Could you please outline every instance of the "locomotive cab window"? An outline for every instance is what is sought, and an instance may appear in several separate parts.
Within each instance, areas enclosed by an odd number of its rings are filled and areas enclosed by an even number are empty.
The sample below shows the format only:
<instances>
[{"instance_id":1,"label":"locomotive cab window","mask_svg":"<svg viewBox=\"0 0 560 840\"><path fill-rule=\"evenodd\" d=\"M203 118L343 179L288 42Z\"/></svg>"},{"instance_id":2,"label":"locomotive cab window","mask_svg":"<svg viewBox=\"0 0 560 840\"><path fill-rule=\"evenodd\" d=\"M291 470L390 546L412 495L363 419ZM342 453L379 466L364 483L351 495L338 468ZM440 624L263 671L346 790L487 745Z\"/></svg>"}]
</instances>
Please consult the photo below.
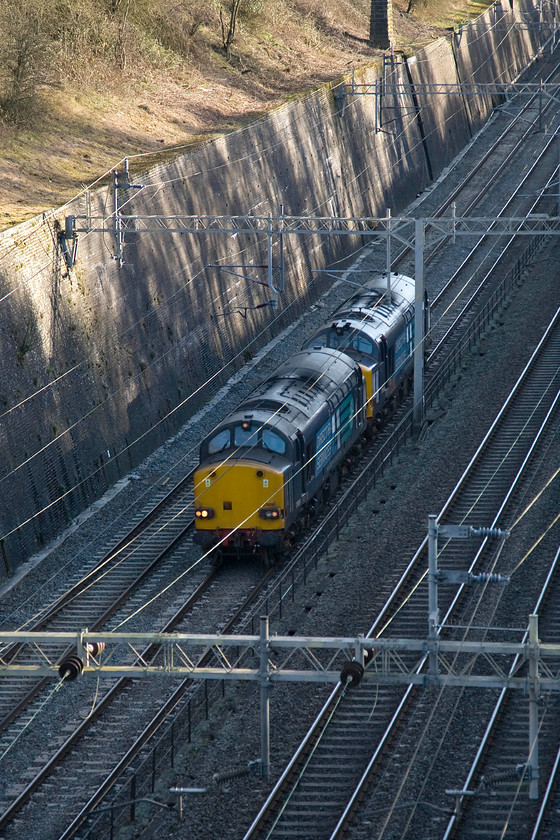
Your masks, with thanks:
<instances>
[{"instance_id":1,"label":"locomotive cab window","mask_svg":"<svg viewBox=\"0 0 560 840\"><path fill-rule=\"evenodd\" d=\"M285 439L278 433L270 429L261 427L254 423L243 423L234 427L234 443L236 447L242 447L246 446L263 448L268 451L278 454L285 454L287 447Z\"/></svg>"},{"instance_id":2,"label":"locomotive cab window","mask_svg":"<svg viewBox=\"0 0 560 840\"><path fill-rule=\"evenodd\" d=\"M275 453L283 455L286 451L286 442L282 437L272 430L265 428L262 433L262 447Z\"/></svg>"},{"instance_id":3,"label":"locomotive cab window","mask_svg":"<svg viewBox=\"0 0 560 840\"><path fill-rule=\"evenodd\" d=\"M221 429L208 443L208 454L212 455L220 452L230 447L231 445L231 434L229 429Z\"/></svg>"},{"instance_id":4,"label":"locomotive cab window","mask_svg":"<svg viewBox=\"0 0 560 840\"><path fill-rule=\"evenodd\" d=\"M353 330L348 331L344 331L340 334L334 329L330 331L328 344L330 348L343 351L348 350L353 350L371 357L377 358L377 349L372 341L363 335L363 333L357 333Z\"/></svg>"},{"instance_id":5,"label":"locomotive cab window","mask_svg":"<svg viewBox=\"0 0 560 840\"><path fill-rule=\"evenodd\" d=\"M248 422L244 422L234 427L234 443L236 447L249 446L253 446L257 445L258 426Z\"/></svg>"}]
</instances>

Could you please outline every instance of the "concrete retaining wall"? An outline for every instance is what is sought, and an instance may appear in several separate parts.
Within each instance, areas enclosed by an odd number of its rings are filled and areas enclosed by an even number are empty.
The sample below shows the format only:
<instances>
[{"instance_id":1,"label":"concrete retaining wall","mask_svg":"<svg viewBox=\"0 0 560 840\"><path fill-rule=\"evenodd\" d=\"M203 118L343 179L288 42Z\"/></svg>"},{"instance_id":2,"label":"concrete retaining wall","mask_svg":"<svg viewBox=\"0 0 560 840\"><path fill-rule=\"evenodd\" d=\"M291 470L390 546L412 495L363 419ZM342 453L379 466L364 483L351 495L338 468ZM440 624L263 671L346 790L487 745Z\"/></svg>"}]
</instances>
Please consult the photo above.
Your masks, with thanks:
<instances>
[{"instance_id":1,"label":"concrete retaining wall","mask_svg":"<svg viewBox=\"0 0 560 840\"><path fill-rule=\"evenodd\" d=\"M309 306L329 281L312 271L343 260L361 243L346 238L285 236L285 289L276 311L266 305L271 295L266 287L215 267L237 266L229 270L263 281L267 259L267 237L218 233L184 234L127 233L122 267L113 257L116 243L111 232L80 234L76 267L67 270L57 245L57 227L67 215L81 216L86 210L84 197L57 211L0 234L1 355L0 402L1 487L0 534L6 564L12 568L65 527L74 516L178 428L251 354ZM348 86L327 86L271 113L265 118L135 178L144 188L126 193L130 213L139 216L189 214L214 215L277 214L282 204L287 215L372 216L401 211L451 160L487 116L491 102L474 105L456 97L384 98L386 124L380 132L373 97L350 94ZM412 61L400 61L389 68L372 67L354 81L371 85L388 73L401 80L436 81L511 79L536 53L547 32L511 31L511 20L533 13L533 5L527 1L508 15L509 33L463 29L461 36L435 42ZM111 192L102 189L91 196L91 215L110 215ZM279 242L273 242L273 265L278 266Z\"/></svg>"}]
</instances>

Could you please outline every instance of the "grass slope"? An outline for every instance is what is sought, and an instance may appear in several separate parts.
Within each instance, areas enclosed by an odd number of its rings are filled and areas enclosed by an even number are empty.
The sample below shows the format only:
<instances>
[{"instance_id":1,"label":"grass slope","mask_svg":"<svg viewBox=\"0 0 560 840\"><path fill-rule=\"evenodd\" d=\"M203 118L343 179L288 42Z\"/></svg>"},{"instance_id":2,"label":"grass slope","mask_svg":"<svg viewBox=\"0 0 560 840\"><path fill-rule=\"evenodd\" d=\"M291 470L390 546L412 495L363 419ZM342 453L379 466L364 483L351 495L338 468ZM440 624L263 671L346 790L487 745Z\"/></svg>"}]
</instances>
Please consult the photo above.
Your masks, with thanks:
<instances>
[{"instance_id":1,"label":"grass slope","mask_svg":"<svg viewBox=\"0 0 560 840\"><path fill-rule=\"evenodd\" d=\"M124 156L147 155L135 164L142 168L219 133L231 131L292 97L375 61L383 53L367 44L371 0L268 0L245 0L228 58L222 47L220 7L227 30L229 0L161 0L157 5L145 0L83 0L77 19L48 34L49 64L20 123L0 122L0 230L48 209L59 206L115 166ZM480 13L487 6L463 0L396 0L394 7L395 48L413 52L454 25ZM62 20L69 21L69 7L61 10ZM6 10L14 0L0 0ZM45 0L26 0L39 5Z\"/></svg>"}]
</instances>

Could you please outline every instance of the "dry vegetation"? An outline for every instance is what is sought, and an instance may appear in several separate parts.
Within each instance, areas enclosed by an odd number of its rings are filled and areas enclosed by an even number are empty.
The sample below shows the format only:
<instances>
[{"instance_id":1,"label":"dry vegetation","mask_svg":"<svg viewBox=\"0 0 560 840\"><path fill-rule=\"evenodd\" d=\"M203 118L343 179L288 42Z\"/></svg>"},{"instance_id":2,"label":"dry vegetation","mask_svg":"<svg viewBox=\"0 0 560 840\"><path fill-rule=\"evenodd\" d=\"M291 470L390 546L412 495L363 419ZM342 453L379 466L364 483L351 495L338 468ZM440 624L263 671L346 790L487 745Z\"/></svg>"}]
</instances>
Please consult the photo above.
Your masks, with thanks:
<instances>
[{"instance_id":1,"label":"dry vegetation","mask_svg":"<svg viewBox=\"0 0 560 840\"><path fill-rule=\"evenodd\" d=\"M185 146L235 128L293 96L373 62L382 53L368 45L370 0L221 0L80 0L0 0L0 155L3 177L0 183L0 228L5 228L49 208L59 206L112 167L126 155L144 154L143 166ZM397 46L412 51L483 9L483 5L463 0L394 0L394 20ZM227 51L224 47L228 36L232 1L239 4L235 34Z\"/></svg>"}]
</instances>

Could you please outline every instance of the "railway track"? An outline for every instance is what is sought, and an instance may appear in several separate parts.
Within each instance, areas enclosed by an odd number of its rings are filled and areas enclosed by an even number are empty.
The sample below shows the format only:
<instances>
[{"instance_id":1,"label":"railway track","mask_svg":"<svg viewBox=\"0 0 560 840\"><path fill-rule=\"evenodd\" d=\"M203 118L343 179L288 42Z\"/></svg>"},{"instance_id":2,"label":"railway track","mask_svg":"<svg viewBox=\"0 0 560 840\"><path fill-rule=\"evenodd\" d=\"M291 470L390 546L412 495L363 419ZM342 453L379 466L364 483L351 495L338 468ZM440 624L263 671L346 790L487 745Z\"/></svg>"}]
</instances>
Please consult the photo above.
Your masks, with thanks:
<instances>
[{"instance_id":1,"label":"railway track","mask_svg":"<svg viewBox=\"0 0 560 840\"><path fill-rule=\"evenodd\" d=\"M192 474L188 474L173 490L160 496L141 517L102 557L89 572L67 589L46 608L40 617L24 628L34 632L49 629L63 630L79 626L100 629L126 600L132 597L149 575L155 574L162 580L166 573L164 561L174 547L192 529ZM12 731L3 740L1 734L12 722L48 684L47 680L36 681L32 678L14 679L4 677L0 683L0 754L13 736ZM21 649L17 646L2 651L2 658L7 662L21 661ZM59 658L63 658L66 652L60 649ZM23 727L28 722L22 718Z\"/></svg>"},{"instance_id":2,"label":"railway track","mask_svg":"<svg viewBox=\"0 0 560 840\"><path fill-rule=\"evenodd\" d=\"M139 751L147 738L166 720L171 719L188 700L189 680L178 680L171 687L168 683L155 688L149 681L137 683L128 679L104 681L97 701L91 706L91 686L61 683L61 702L70 706L68 717L70 732L54 754L32 777L4 811L0 820L3 838L27 836L40 837L65 836L67 813L78 814L90 800L92 792L115 772L115 755L122 754L121 773ZM238 611L245 609L263 587L271 573L264 574L258 567L248 565L240 569L224 568L207 575L178 612L167 621L162 629L166 632L195 632L213 631L218 625L225 633L235 621ZM60 823L53 818L44 834L40 822L41 805L46 801L60 814ZM144 737L137 742L123 722L130 718L135 721L134 729L142 731ZM161 652L149 650L140 653L141 658L156 662ZM117 625L128 617L128 610L114 616ZM85 709L89 700L90 710L79 723L81 703ZM79 783L85 769L91 787ZM96 744L95 753L89 748L93 738ZM80 821L78 817L74 822L75 829Z\"/></svg>"},{"instance_id":3,"label":"railway track","mask_svg":"<svg viewBox=\"0 0 560 840\"><path fill-rule=\"evenodd\" d=\"M188 477L184 482L185 495L175 499L175 490L158 504L160 518L148 525L142 520L136 526L134 531L123 535L116 547L111 548L93 573L80 581L70 594L62 596L55 609L43 617L45 623L35 625L38 631L43 627L67 629L82 626L98 629L109 621L117 621L119 615L127 616L145 601L148 588L152 590L162 587L157 581L148 583L149 574L157 569L162 581L174 576L177 568L176 561L171 560L167 570L164 559L188 532L191 525ZM6 732L0 744L0 755L27 726L48 695L46 685L25 686L9 687L4 697L0 697L0 709L3 716L0 728ZM397 430L397 443L385 444L390 435L389 429L381 435L377 470L382 472L384 464L392 459L394 450L398 451L398 438L408 436L411 430ZM314 537L302 550L306 559L298 572L290 572L291 580L297 575L305 577L306 564L316 558L321 540L331 528L332 524L320 527L318 537ZM24 802L20 798L22 791L16 791L11 801L20 803L13 811L5 804L1 825L7 825ZM280 591L279 606L293 583L279 583ZM57 756L63 744L56 738L56 748L49 759L49 763ZM117 612L126 597L136 597L136 603L129 600L122 613ZM19 708L27 711L21 714L14 705L17 694ZM5 654L10 657L21 655L15 650ZM92 807L100 798L91 797ZM140 743L135 749L139 752L144 747ZM171 535L171 529L177 527L176 534ZM340 527L342 521L339 517L336 528ZM170 505L172 513L164 512ZM95 584L94 575L99 579Z\"/></svg>"},{"instance_id":4,"label":"railway track","mask_svg":"<svg viewBox=\"0 0 560 840\"><path fill-rule=\"evenodd\" d=\"M369 822L366 837L384 836L386 815L399 810L402 774L417 746L419 719L433 714L433 696L420 696L422 691L412 686L405 690L369 684L364 680L354 692L337 687L309 734L246 835L245 840L290 836L340 838L368 786L368 812L385 815L375 821L382 830L375 833ZM523 488L522 483L536 453L534 442L544 436L554 420L560 380L560 309L548 332L448 502L439 515L437 521L477 526L508 527L508 510ZM367 636L373 639L383 635L400 638L425 636L428 599L426 541L421 546ZM488 538L479 546L464 540L451 541L440 547L439 562L443 569L509 573L502 554L494 551ZM469 615L464 614L468 602L466 586L439 586L443 633L447 632L461 609L460 626L473 624L472 609L479 606L477 597ZM415 725L407 740L401 736L414 713ZM398 817L390 829L405 837ZM447 724L439 718L439 728Z\"/></svg>"},{"instance_id":5,"label":"railway track","mask_svg":"<svg viewBox=\"0 0 560 840\"><path fill-rule=\"evenodd\" d=\"M443 839L480 837L490 830L497 836L503 834L505 826L512 836L525 836L534 840L553 837L557 831L558 782L559 760L557 732L560 720L557 695L553 692L541 695L539 706L538 749L539 778L538 785L541 795L530 799L528 795L532 774L528 762L529 746L527 734L528 703L526 698L504 690L500 694L489 718L489 722L474 759L466 774L464 786L459 789L470 792L458 797L455 810L443 835ZM544 549L554 558L549 572L531 612L539 617L539 636L548 643L560 643L560 612L557 607L560 590L560 551L557 546L557 539L549 538ZM516 658L510 667L518 674L528 673L526 667ZM551 661L549 667L557 673L560 663ZM527 641L528 635L527 631L519 634L521 642Z\"/></svg>"},{"instance_id":6,"label":"railway track","mask_svg":"<svg viewBox=\"0 0 560 840\"><path fill-rule=\"evenodd\" d=\"M490 144L488 148L475 162L473 166L442 199L438 198L441 184L437 184L418 199L414 206L415 217L441 218L449 214L456 216L490 216L504 214L504 208L498 213L491 187L498 184L503 176L508 176L511 168L515 167L522 179L527 168L532 168L528 162L533 155L539 155L541 150L541 139L550 133L557 116L557 111L552 100L543 107L540 98L537 94L524 102L520 97L509 101L507 113L511 118ZM414 255L411 247L405 246L398 251L391 264L392 270L410 274L414 274ZM451 237L445 237L436 231L436 242L426 244L424 260L426 267L434 262ZM559 74L553 60L541 68L540 78L550 84ZM437 300L440 291L435 285L433 299ZM384 270L385 266L380 263L379 270ZM428 227L428 241L431 234ZM520 157L523 162L519 167Z\"/></svg>"}]
</instances>

